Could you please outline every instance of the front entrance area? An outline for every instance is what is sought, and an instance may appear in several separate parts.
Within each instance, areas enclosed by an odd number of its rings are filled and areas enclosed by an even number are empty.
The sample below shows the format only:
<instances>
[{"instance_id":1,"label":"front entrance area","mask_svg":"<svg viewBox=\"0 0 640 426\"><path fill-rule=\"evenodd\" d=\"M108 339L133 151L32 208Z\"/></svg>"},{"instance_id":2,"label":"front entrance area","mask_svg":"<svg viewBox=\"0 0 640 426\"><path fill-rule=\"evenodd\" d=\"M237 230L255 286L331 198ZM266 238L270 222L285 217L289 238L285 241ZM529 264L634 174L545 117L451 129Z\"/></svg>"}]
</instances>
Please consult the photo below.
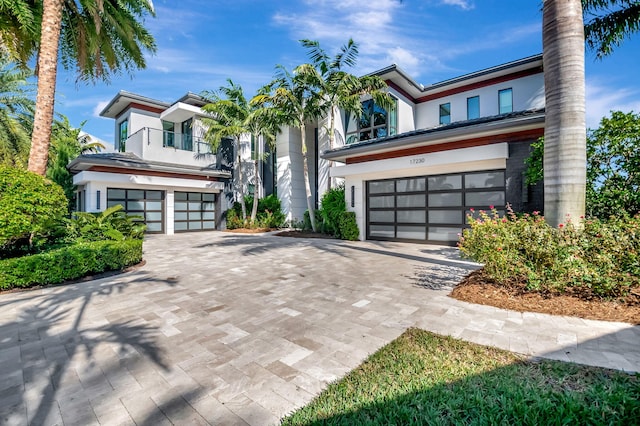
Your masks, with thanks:
<instances>
[{"instance_id":1,"label":"front entrance area","mask_svg":"<svg viewBox=\"0 0 640 426\"><path fill-rule=\"evenodd\" d=\"M436 175L368 181L366 185L366 238L374 240L390 240L420 242L439 244L454 244L459 239L458 235L466 225L466 215L473 210L488 210L492 205L501 208L505 205L505 170L492 170L489 171Z\"/></svg>"},{"instance_id":2,"label":"front entrance area","mask_svg":"<svg viewBox=\"0 0 640 426\"><path fill-rule=\"evenodd\" d=\"M176 233L181 232L208 230L215 230L215 200L216 194L212 193L184 192L175 191L174 211L174 229Z\"/></svg>"},{"instance_id":3,"label":"front entrance area","mask_svg":"<svg viewBox=\"0 0 640 426\"><path fill-rule=\"evenodd\" d=\"M164 233L164 206L165 192L160 190L121 189L119 188L107 188L107 207L111 207L117 205L122 205L127 214L139 216L143 217L146 224L148 233Z\"/></svg>"}]
</instances>

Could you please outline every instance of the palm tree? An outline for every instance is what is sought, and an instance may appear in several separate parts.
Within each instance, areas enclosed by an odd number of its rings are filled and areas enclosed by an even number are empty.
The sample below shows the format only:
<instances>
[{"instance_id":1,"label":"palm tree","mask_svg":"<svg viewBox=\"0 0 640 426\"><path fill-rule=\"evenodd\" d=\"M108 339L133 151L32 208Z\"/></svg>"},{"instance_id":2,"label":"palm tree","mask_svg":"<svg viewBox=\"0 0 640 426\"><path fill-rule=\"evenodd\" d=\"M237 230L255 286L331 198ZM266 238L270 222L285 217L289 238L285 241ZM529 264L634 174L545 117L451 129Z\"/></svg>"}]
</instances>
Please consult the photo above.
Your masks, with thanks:
<instances>
[{"instance_id":1,"label":"palm tree","mask_svg":"<svg viewBox=\"0 0 640 426\"><path fill-rule=\"evenodd\" d=\"M254 165L254 189L252 209L250 223L254 225L257 215L259 192L259 186L262 182L259 162L264 159L261 155L264 151L265 143L274 148L276 136L280 129L280 126L274 111L255 104L247 120L247 126L253 140L258 144L259 148L255 150L253 161Z\"/></svg>"},{"instance_id":2,"label":"palm tree","mask_svg":"<svg viewBox=\"0 0 640 426\"><path fill-rule=\"evenodd\" d=\"M623 40L631 34L640 30L640 1L634 0L583 0L584 16L589 18L585 25L585 33L587 45L596 51L597 57L601 58L612 53L614 47L620 46Z\"/></svg>"},{"instance_id":3,"label":"palm tree","mask_svg":"<svg viewBox=\"0 0 640 426\"><path fill-rule=\"evenodd\" d=\"M322 77L312 64L304 64L295 68L292 73L281 65L276 66L276 78L261 91L251 102L255 105L262 105L273 111L273 115L281 125L291 126L299 129L301 136L301 151L303 159L303 175L305 186L307 206L313 231L316 231L315 213L312 198L311 185L309 179L309 170L306 139L306 133L307 123L312 122L327 112L327 106L317 88L321 86Z\"/></svg>"},{"instance_id":4,"label":"palm tree","mask_svg":"<svg viewBox=\"0 0 640 426\"><path fill-rule=\"evenodd\" d=\"M33 108L34 104L31 98L31 91L27 79L31 73L25 70L19 69L9 63L6 58L0 58L0 164L22 168L26 168L28 158Z\"/></svg>"},{"instance_id":5,"label":"palm tree","mask_svg":"<svg viewBox=\"0 0 640 426\"><path fill-rule=\"evenodd\" d=\"M225 138L233 141L237 157L238 183L243 220L247 219L245 199L245 193L242 169L242 152L241 139L242 135L250 133L249 120L252 111L252 107L245 97L242 87L236 84L228 78L228 86L221 86L217 92L204 92L203 97L211 101L202 108L210 116L201 119L206 128L204 138L210 144L212 152L216 152Z\"/></svg>"},{"instance_id":6,"label":"palm tree","mask_svg":"<svg viewBox=\"0 0 640 426\"><path fill-rule=\"evenodd\" d=\"M544 175L545 217L551 225L556 226L566 220L566 214L575 219L585 215L586 165L585 79L584 74L584 46L582 4L580 0L545 0L543 7L543 58L546 108L544 154Z\"/></svg>"},{"instance_id":7,"label":"palm tree","mask_svg":"<svg viewBox=\"0 0 640 426\"><path fill-rule=\"evenodd\" d=\"M339 52L331 59L321 47L319 41L301 40L302 45L308 49L308 55L317 71L321 76L319 92L329 112L329 150L335 147L335 116L338 109L342 109L347 115L352 114L357 117L362 116L362 96L367 95L371 96L377 104L386 109L393 105L392 99L386 90L388 86L384 80L377 76L368 76L358 77L344 71L344 67L355 67L358 54L358 45L351 39L341 47ZM331 189L331 177L327 179L329 189ZM334 162L330 162L328 167L332 167Z\"/></svg>"},{"instance_id":8,"label":"palm tree","mask_svg":"<svg viewBox=\"0 0 640 426\"><path fill-rule=\"evenodd\" d=\"M154 15L152 0L15 0L4 4L0 13L0 40L8 53L15 59L25 63L37 52L37 72L38 82L31 150L29 160L29 170L45 175L54 112L55 86L59 58L66 69L75 68L79 80L94 82L99 79L108 80L111 74L123 71L129 72L146 66L144 51L154 52L156 48L154 39L140 22L147 14Z\"/></svg>"}]
</instances>

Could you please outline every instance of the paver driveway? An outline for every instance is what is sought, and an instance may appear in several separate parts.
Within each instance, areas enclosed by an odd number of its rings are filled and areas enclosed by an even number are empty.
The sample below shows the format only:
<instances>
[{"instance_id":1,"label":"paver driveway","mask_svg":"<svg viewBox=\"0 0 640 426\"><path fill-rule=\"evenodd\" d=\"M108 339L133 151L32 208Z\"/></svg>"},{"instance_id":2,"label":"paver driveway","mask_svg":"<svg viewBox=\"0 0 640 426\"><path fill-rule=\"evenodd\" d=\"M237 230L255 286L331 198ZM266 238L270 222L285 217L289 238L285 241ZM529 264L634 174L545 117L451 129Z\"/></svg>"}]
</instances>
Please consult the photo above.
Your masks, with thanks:
<instances>
[{"instance_id":1,"label":"paver driveway","mask_svg":"<svg viewBox=\"0 0 640 426\"><path fill-rule=\"evenodd\" d=\"M295 239L268 235L256 236L213 232L149 237L145 244L146 265L132 272L100 280L48 289L0 295L0 424L151 424L274 424L283 415L307 402L328 383L358 365L365 357L414 325L430 330L525 353L638 371L640 367L640 330L627 325L511 312L459 302L446 297L448 288L476 266L460 260L455 249L408 244Z\"/></svg>"}]
</instances>

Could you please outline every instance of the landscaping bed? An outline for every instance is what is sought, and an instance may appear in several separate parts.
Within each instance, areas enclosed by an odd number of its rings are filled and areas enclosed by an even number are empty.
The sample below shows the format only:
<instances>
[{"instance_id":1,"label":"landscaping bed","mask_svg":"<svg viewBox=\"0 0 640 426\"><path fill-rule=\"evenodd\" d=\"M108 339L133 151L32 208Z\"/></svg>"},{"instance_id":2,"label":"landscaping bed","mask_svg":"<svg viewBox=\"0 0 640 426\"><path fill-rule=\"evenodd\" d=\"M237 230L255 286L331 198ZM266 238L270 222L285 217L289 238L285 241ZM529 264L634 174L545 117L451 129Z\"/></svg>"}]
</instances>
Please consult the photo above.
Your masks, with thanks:
<instances>
[{"instance_id":1,"label":"landscaping bed","mask_svg":"<svg viewBox=\"0 0 640 426\"><path fill-rule=\"evenodd\" d=\"M284 419L283 425L343 425L364 424L368 425L475 424L636 424L640 410L640 381L638 376L606 369L548 360L530 361L510 352L466 342L416 329L409 329L401 336L371 356L361 365L339 381L332 384L309 404Z\"/></svg>"},{"instance_id":2,"label":"landscaping bed","mask_svg":"<svg viewBox=\"0 0 640 426\"><path fill-rule=\"evenodd\" d=\"M570 294L559 294L532 292L527 290L525 283L514 281L506 285L497 283L487 276L483 269L470 273L449 295L458 300L522 312L534 312L566 316L574 316L588 319L625 322L635 324L640 324L640 289L634 289L625 297L615 300L611 300L595 297L584 299Z\"/></svg>"}]
</instances>

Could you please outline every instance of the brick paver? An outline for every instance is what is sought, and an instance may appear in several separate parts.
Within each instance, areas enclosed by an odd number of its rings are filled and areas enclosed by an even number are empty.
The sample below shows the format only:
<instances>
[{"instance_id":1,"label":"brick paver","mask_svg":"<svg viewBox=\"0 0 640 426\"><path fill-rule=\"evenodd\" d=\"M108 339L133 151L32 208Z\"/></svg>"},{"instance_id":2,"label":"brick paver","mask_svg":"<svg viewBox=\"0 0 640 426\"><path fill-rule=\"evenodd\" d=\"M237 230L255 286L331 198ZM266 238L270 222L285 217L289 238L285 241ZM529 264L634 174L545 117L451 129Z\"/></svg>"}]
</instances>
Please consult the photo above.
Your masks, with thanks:
<instances>
[{"instance_id":1,"label":"brick paver","mask_svg":"<svg viewBox=\"0 0 640 426\"><path fill-rule=\"evenodd\" d=\"M0 424L87 425L237 424L272 425L287 413L308 402L329 383L353 369L369 355L412 326L530 355L633 371L640 371L640 328L625 324L508 311L456 301L446 296L451 287L477 265L459 259L456 249L409 244L315 240L211 232L149 237L145 243L146 265L132 272L95 281L45 289L0 295Z\"/></svg>"}]
</instances>

